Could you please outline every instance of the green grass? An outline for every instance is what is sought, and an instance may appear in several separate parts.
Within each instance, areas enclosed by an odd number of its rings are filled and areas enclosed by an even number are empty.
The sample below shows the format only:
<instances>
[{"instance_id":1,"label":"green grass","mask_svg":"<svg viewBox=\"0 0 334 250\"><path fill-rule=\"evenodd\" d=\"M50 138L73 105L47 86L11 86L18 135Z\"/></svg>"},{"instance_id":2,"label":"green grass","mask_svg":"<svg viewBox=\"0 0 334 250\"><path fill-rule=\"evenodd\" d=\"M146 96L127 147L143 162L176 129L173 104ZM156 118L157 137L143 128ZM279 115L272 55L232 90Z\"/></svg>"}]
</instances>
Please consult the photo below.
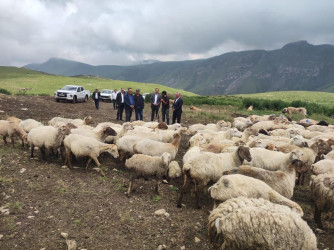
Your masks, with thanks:
<instances>
[{"instance_id":1,"label":"green grass","mask_svg":"<svg viewBox=\"0 0 334 250\"><path fill-rule=\"evenodd\" d=\"M33 95L53 95L56 90L66 85L80 85L92 92L96 89L116 89L132 87L134 89L140 88L142 93L153 93L155 88L159 88L160 91L165 90L169 93L175 93L179 91L186 96L196 96L196 94L178 89L176 89L157 84L149 83L143 83L106 79L92 76L82 77L70 77L51 75L22 68L0 66L0 84L1 88L15 94L19 93L21 88L29 88L24 94Z\"/></svg>"},{"instance_id":2,"label":"green grass","mask_svg":"<svg viewBox=\"0 0 334 250\"><path fill-rule=\"evenodd\" d=\"M280 91L276 92L269 92L263 93L249 94L245 94L237 95L235 96L239 96L247 98L256 98L270 100L279 100L289 102L299 100L307 102L316 103L322 105L330 106L334 106L334 93L323 92L303 91Z\"/></svg>"}]
</instances>

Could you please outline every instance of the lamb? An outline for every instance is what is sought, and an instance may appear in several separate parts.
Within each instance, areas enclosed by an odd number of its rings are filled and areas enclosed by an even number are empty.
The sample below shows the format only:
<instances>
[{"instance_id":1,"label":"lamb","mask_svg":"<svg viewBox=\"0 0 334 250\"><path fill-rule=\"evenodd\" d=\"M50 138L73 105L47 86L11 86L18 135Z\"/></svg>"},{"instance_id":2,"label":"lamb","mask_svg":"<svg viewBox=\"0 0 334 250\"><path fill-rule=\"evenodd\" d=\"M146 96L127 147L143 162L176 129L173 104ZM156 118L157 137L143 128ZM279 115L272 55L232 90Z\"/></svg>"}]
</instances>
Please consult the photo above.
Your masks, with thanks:
<instances>
[{"instance_id":1,"label":"lamb","mask_svg":"<svg viewBox=\"0 0 334 250\"><path fill-rule=\"evenodd\" d=\"M76 128L78 129L72 129L71 132L73 134L79 134L83 136L94 138L102 142L104 142L108 135L109 136L116 136L117 134L115 130L110 127L104 126L106 127L103 127L97 131L84 129Z\"/></svg>"},{"instance_id":2,"label":"lamb","mask_svg":"<svg viewBox=\"0 0 334 250\"><path fill-rule=\"evenodd\" d=\"M181 137L180 133L175 133L174 136L173 140L171 143L167 143L146 139L141 140L133 145L133 151L136 153L144 154L154 156L160 156L165 152L166 152L170 153L172 161L173 160L174 160L178 151L179 146L181 138Z\"/></svg>"},{"instance_id":3,"label":"lamb","mask_svg":"<svg viewBox=\"0 0 334 250\"><path fill-rule=\"evenodd\" d=\"M22 121L21 121L19 125L26 133L29 133L32 129L37 127L44 126L42 123L37 121L33 119L27 119Z\"/></svg>"},{"instance_id":4,"label":"lamb","mask_svg":"<svg viewBox=\"0 0 334 250\"><path fill-rule=\"evenodd\" d=\"M250 151L251 157L252 155L252 160L250 161L247 160L246 164L248 165L273 171L280 170L286 170L286 168L292 161L296 159L300 160L303 154L299 151L298 150L294 150L291 152L287 154L280 152L272 151L262 148L251 148Z\"/></svg>"},{"instance_id":5,"label":"lamb","mask_svg":"<svg viewBox=\"0 0 334 250\"><path fill-rule=\"evenodd\" d=\"M6 138L9 137L11 138L11 142L13 147L15 147L14 142L14 136L18 136L21 138L22 142L22 146L24 146L24 144L27 140L27 133L16 123L8 121L2 120L0 120L0 135L4 136L3 137L4 144L7 145L7 143Z\"/></svg>"},{"instance_id":6,"label":"lamb","mask_svg":"<svg viewBox=\"0 0 334 250\"><path fill-rule=\"evenodd\" d=\"M77 157L82 156L86 156L90 157L86 165L86 169L87 169L92 159L100 169L101 176L105 176L103 171L100 162L98 161L98 157L101 153L106 152L110 154L115 158L118 158L119 154L118 153L117 146L113 144L106 144L99 141L93 138L88 137L77 134L71 134L64 139L64 143L66 155L66 160L69 166L69 168L73 168L71 161L71 152Z\"/></svg>"},{"instance_id":7,"label":"lamb","mask_svg":"<svg viewBox=\"0 0 334 250\"><path fill-rule=\"evenodd\" d=\"M229 128L231 127L231 123L227 122L223 121L225 120L221 120L216 123L218 124L209 124L205 125L201 124L196 124L189 126L188 133L189 135L193 135L197 132L201 130L211 130L216 132L220 131L224 128Z\"/></svg>"},{"instance_id":8,"label":"lamb","mask_svg":"<svg viewBox=\"0 0 334 250\"><path fill-rule=\"evenodd\" d=\"M270 201L277 204L288 206L296 212L303 216L303 211L301 207L296 203L285 197L281 195L264 182L258 179L253 178L248 176L237 174L232 175L225 175L220 178L214 185L209 188L209 192L214 201L214 209L216 206L217 202L223 202L231 198L236 198L242 196L249 198L262 198Z\"/></svg>"},{"instance_id":9,"label":"lamb","mask_svg":"<svg viewBox=\"0 0 334 250\"><path fill-rule=\"evenodd\" d=\"M286 171L272 171L245 165L241 166L237 169L231 170L223 174L240 174L255 178L261 180L267 184L277 192L286 198L291 199L293 195L293 191L295 186L296 173L303 173L307 172L308 168L302 161L298 160L293 160L291 164L287 167Z\"/></svg>"},{"instance_id":10,"label":"lamb","mask_svg":"<svg viewBox=\"0 0 334 250\"><path fill-rule=\"evenodd\" d=\"M325 159L320 161L319 161L313 164L312 163L311 169L313 173L313 174L317 175L322 174L330 174L334 175L334 160L329 159Z\"/></svg>"},{"instance_id":11,"label":"lamb","mask_svg":"<svg viewBox=\"0 0 334 250\"><path fill-rule=\"evenodd\" d=\"M43 159L45 159L45 150L51 150L60 148L66 135L68 135L72 132L65 126L63 126L59 128L55 128L52 126L43 126L34 128L29 132L28 137L28 142L31 148L31 158L34 158L34 150L35 146L39 147L42 154Z\"/></svg>"},{"instance_id":12,"label":"lamb","mask_svg":"<svg viewBox=\"0 0 334 250\"><path fill-rule=\"evenodd\" d=\"M323 225L321 220L321 216L322 212L327 212L325 211L334 212L334 175L332 174L322 174L315 176L311 176L311 191L314 201L315 207L314 218L316 223L320 229L323 229Z\"/></svg>"},{"instance_id":13,"label":"lamb","mask_svg":"<svg viewBox=\"0 0 334 250\"><path fill-rule=\"evenodd\" d=\"M180 167L178 162L176 161L171 161L168 168L168 176L171 178L177 178L181 176L182 175L182 171Z\"/></svg>"},{"instance_id":14,"label":"lamb","mask_svg":"<svg viewBox=\"0 0 334 250\"><path fill-rule=\"evenodd\" d=\"M22 120L16 117L12 116L13 117L9 117L5 120L16 123L17 124L19 124Z\"/></svg>"},{"instance_id":15,"label":"lamb","mask_svg":"<svg viewBox=\"0 0 334 250\"><path fill-rule=\"evenodd\" d=\"M296 114L300 114L304 117L302 118L305 118L307 114L307 112L306 108L301 107L297 108L293 107L286 107L288 108L284 108L282 111L282 113L287 113L289 115Z\"/></svg>"},{"instance_id":16,"label":"lamb","mask_svg":"<svg viewBox=\"0 0 334 250\"><path fill-rule=\"evenodd\" d=\"M133 171L130 180L127 195L129 198L133 188L134 182L136 178L143 176L143 177L156 176L157 178L155 190L159 195L159 182L163 176L167 176L168 168L169 164L171 161L171 155L168 153L164 153L160 156L152 156L140 154L135 154L130 158L126 160L125 165L128 169Z\"/></svg>"},{"instance_id":17,"label":"lamb","mask_svg":"<svg viewBox=\"0 0 334 250\"><path fill-rule=\"evenodd\" d=\"M55 117L48 121L48 125L51 126L52 126L58 122L62 122L66 123L66 124L71 122L74 125L78 127L78 126L85 125L93 124L94 122L92 117L90 116L86 116L83 120L79 119L74 119L59 117Z\"/></svg>"},{"instance_id":18,"label":"lamb","mask_svg":"<svg viewBox=\"0 0 334 250\"><path fill-rule=\"evenodd\" d=\"M233 153L224 153L216 154L208 152L204 152L199 155L192 157L189 161L184 164L183 169L184 179L184 183L182 187L177 205L180 208L182 204L183 195L190 181L194 181L196 188L196 206L200 209L199 200L199 192L211 181L216 182L222 176L224 171L235 169L243 164L245 159L251 161L251 156L249 148L243 146L239 146Z\"/></svg>"},{"instance_id":19,"label":"lamb","mask_svg":"<svg viewBox=\"0 0 334 250\"><path fill-rule=\"evenodd\" d=\"M210 213L208 226L209 238L222 239L221 249L298 249L317 250L317 240L315 235L308 225L300 216L287 206L276 204L261 198L257 199L253 198L240 197L230 199L220 205Z\"/></svg>"}]
</instances>

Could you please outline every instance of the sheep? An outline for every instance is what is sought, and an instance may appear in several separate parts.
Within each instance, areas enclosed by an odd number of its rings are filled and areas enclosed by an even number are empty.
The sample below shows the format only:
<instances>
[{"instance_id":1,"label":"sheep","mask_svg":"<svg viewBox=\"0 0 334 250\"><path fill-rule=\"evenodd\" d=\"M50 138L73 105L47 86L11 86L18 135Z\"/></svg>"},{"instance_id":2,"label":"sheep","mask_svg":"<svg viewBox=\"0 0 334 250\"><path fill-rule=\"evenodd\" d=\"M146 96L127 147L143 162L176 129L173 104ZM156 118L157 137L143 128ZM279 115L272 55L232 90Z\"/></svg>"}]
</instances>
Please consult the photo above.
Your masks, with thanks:
<instances>
[{"instance_id":1,"label":"sheep","mask_svg":"<svg viewBox=\"0 0 334 250\"><path fill-rule=\"evenodd\" d=\"M17 124L19 124L22 120L16 117L12 116L13 117L9 117L5 120L16 123Z\"/></svg>"},{"instance_id":2,"label":"sheep","mask_svg":"<svg viewBox=\"0 0 334 250\"><path fill-rule=\"evenodd\" d=\"M186 163L192 158L200 154L202 150L203 149L197 146L193 146L195 147L192 147L184 154L183 159L183 166Z\"/></svg>"},{"instance_id":3,"label":"sheep","mask_svg":"<svg viewBox=\"0 0 334 250\"><path fill-rule=\"evenodd\" d=\"M284 171L289 164L294 160L296 159L300 160L303 154L299 151L298 150L294 150L291 152L287 154L280 152L271 151L263 148L251 148L250 151L251 156L252 160L250 161L247 160L246 165L250 165L256 167L265 169L273 171L279 170L283 170Z\"/></svg>"},{"instance_id":4,"label":"sheep","mask_svg":"<svg viewBox=\"0 0 334 250\"><path fill-rule=\"evenodd\" d=\"M324 158L327 159L334 160L334 151L331 151L325 155Z\"/></svg>"},{"instance_id":5,"label":"sheep","mask_svg":"<svg viewBox=\"0 0 334 250\"><path fill-rule=\"evenodd\" d=\"M326 133L330 132L334 132L334 130L332 128L324 126L318 125L312 125L308 127L307 126L307 130L312 131L316 131Z\"/></svg>"},{"instance_id":6,"label":"sheep","mask_svg":"<svg viewBox=\"0 0 334 250\"><path fill-rule=\"evenodd\" d=\"M174 136L173 141L170 143L166 143L152 140L148 139L144 139L139 141L133 145L133 151L136 153L144 154L154 156L160 156L165 152L167 152L171 154L171 159L174 160L178 151L179 146L181 138L181 137L180 133L175 133Z\"/></svg>"},{"instance_id":7,"label":"sheep","mask_svg":"<svg viewBox=\"0 0 334 250\"><path fill-rule=\"evenodd\" d=\"M135 153L133 150L133 145L138 142L144 139L144 138L136 136L125 135L116 141L116 145L118 148L120 155L120 160L122 161L128 156L135 154Z\"/></svg>"},{"instance_id":8,"label":"sheep","mask_svg":"<svg viewBox=\"0 0 334 250\"><path fill-rule=\"evenodd\" d=\"M281 123L278 117L274 120L268 121L261 121L256 123L251 126L251 128L255 129L256 131L265 130L267 131L277 129L286 129L288 124L289 123Z\"/></svg>"},{"instance_id":9,"label":"sheep","mask_svg":"<svg viewBox=\"0 0 334 250\"><path fill-rule=\"evenodd\" d=\"M106 144L99 141L97 139L84 136L77 134L71 134L64 139L64 143L66 155L66 161L68 164L69 168L73 168L71 161L71 152L77 157L82 156L86 156L90 157L86 165L86 169L87 169L92 159L100 169L101 176L105 176L101 166L100 162L98 161L98 157L101 153L106 152L110 154L115 158L118 158L119 154L118 153L117 146L113 144Z\"/></svg>"},{"instance_id":10,"label":"sheep","mask_svg":"<svg viewBox=\"0 0 334 250\"><path fill-rule=\"evenodd\" d=\"M55 117L48 121L48 125L51 126L52 126L58 122L62 122L67 123L71 122L73 125L77 126L93 124L94 122L92 117L90 116L86 116L83 120L79 119L74 119L59 117Z\"/></svg>"},{"instance_id":11,"label":"sheep","mask_svg":"<svg viewBox=\"0 0 334 250\"><path fill-rule=\"evenodd\" d=\"M249 148L243 146L239 146L233 153L224 153L216 154L208 152L204 152L199 155L193 157L187 162L183 166L184 181L177 204L177 207L181 208L182 204L183 195L190 181L194 181L196 188L196 204L197 208L200 208L199 201L199 192L211 181L215 182L222 176L224 171L234 169L242 165L245 159L251 161L251 156Z\"/></svg>"},{"instance_id":12,"label":"sheep","mask_svg":"<svg viewBox=\"0 0 334 250\"><path fill-rule=\"evenodd\" d=\"M297 108L293 107L286 107L288 108L284 108L282 111L282 113L287 113L289 115L296 114L300 114L304 117L302 118L305 118L307 114L307 112L306 108L302 107Z\"/></svg>"},{"instance_id":13,"label":"sheep","mask_svg":"<svg viewBox=\"0 0 334 250\"><path fill-rule=\"evenodd\" d=\"M66 126L67 127L71 130L72 129L78 128L78 127L74 125L70 122L71 123L58 122L57 123L53 125L53 127L58 128L62 126ZM82 126L79 127L82 128ZM84 125L87 126L89 125Z\"/></svg>"},{"instance_id":14,"label":"sheep","mask_svg":"<svg viewBox=\"0 0 334 250\"><path fill-rule=\"evenodd\" d=\"M200 146L201 144L218 143L222 140L229 140L233 138L231 137L237 137L241 138L242 137L242 133L235 128L230 129L226 131L216 132L202 132L198 133L190 138L189 143L190 147L196 146Z\"/></svg>"},{"instance_id":15,"label":"sheep","mask_svg":"<svg viewBox=\"0 0 334 250\"><path fill-rule=\"evenodd\" d=\"M233 126L239 130L239 131L243 131L250 126L254 124L253 123L250 119L242 117L237 117L235 118L234 119Z\"/></svg>"},{"instance_id":16,"label":"sheep","mask_svg":"<svg viewBox=\"0 0 334 250\"><path fill-rule=\"evenodd\" d=\"M177 178L181 176L182 175L182 171L180 167L178 162L176 161L171 161L168 167L168 176L171 178Z\"/></svg>"},{"instance_id":17,"label":"sheep","mask_svg":"<svg viewBox=\"0 0 334 250\"><path fill-rule=\"evenodd\" d=\"M60 148L66 135L68 135L72 132L65 126L63 126L59 128L55 128L52 126L43 126L34 128L29 132L28 137L28 142L31 148L31 158L34 158L34 149L36 145L40 150L42 154L43 159L45 159L45 150L51 150Z\"/></svg>"},{"instance_id":18,"label":"sheep","mask_svg":"<svg viewBox=\"0 0 334 250\"><path fill-rule=\"evenodd\" d=\"M37 121L33 119L28 119L21 121L19 125L26 133L27 133L31 132L29 131L36 127L45 126L42 123Z\"/></svg>"},{"instance_id":19,"label":"sheep","mask_svg":"<svg viewBox=\"0 0 334 250\"><path fill-rule=\"evenodd\" d=\"M222 130L223 128L227 128L231 127L231 123L227 122L223 121L225 120L221 120L216 123L218 124L209 124L205 125L201 124L196 124L189 126L188 130L188 134L190 135L194 135L197 132L201 130L206 130L204 129L211 130L217 132Z\"/></svg>"},{"instance_id":20,"label":"sheep","mask_svg":"<svg viewBox=\"0 0 334 250\"><path fill-rule=\"evenodd\" d=\"M110 127L104 126L106 127L103 127L97 131L93 130L81 129L79 128L75 129L71 129L71 133L74 134L79 134L83 136L94 138L102 142L104 142L108 135L109 136L116 136L117 134L115 130Z\"/></svg>"},{"instance_id":21,"label":"sheep","mask_svg":"<svg viewBox=\"0 0 334 250\"><path fill-rule=\"evenodd\" d=\"M302 161L298 160L293 160L289 165L285 171L272 171L245 165L239 167L239 168L224 172L224 174L240 174L255 178L260 180L264 182L280 194L289 199L293 196L293 192L295 185L296 173L303 173L307 172L308 168Z\"/></svg>"},{"instance_id":22,"label":"sheep","mask_svg":"<svg viewBox=\"0 0 334 250\"><path fill-rule=\"evenodd\" d=\"M270 114L272 115L265 115L261 116L257 115L251 115L248 117L247 118L251 120L253 123L263 121L268 121L273 120L277 117L276 116L275 114Z\"/></svg>"},{"instance_id":23,"label":"sheep","mask_svg":"<svg viewBox=\"0 0 334 250\"><path fill-rule=\"evenodd\" d=\"M307 124L308 126L312 125L316 125L318 122L318 121L311 119L302 119L298 122L302 125Z\"/></svg>"},{"instance_id":24,"label":"sheep","mask_svg":"<svg viewBox=\"0 0 334 250\"><path fill-rule=\"evenodd\" d=\"M211 239L214 238L215 240L222 239L221 249L298 249L317 250L317 240L315 235L306 222L296 213L289 207L273 203L267 200L260 198L259 199L242 197L230 199L220 205L210 213L208 220L208 234Z\"/></svg>"},{"instance_id":25,"label":"sheep","mask_svg":"<svg viewBox=\"0 0 334 250\"><path fill-rule=\"evenodd\" d=\"M214 209L216 206L217 202L223 202L231 198L236 198L240 196L251 198L263 198L277 204L284 205L289 207L298 213L303 217L303 210L298 204L283 196L277 192L264 182L261 180L247 176L238 174L232 175L225 175L220 178L216 183L209 188L209 192L211 197L214 201Z\"/></svg>"},{"instance_id":26,"label":"sheep","mask_svg":"<svg viewBox=\"0 0 334 250\"><path fill-rule=\"evenodd\" d=\"M313 164L312 163L311 169L313 174L317 175L322 174L330 174L334 175L334 160L328 159L324 159L322 160L317 162Z\"/></svg>"},{"instance_id":27,"label":"sheep","mask_svg":"<svg viewBox=\"0 0 334 250\"><path fill-rule=\"evenodd\" d=\"M177 130L183 127L178 123L174 123L176 124L168 125L168 130Z\"/></svg>"},{"instance_id":28,"label":"sheep","mask_svg":"<svg viewBox=\"0 0 334 250\"><path fill-rule=\"evenodd\" d=\"M22 142L22 146L24 146L24 143L27 142L27 133L16 123L8 121L2 120L0 120L0 135L4 136L3 137L4 144L7 145L7 143L6 138L9 137L11 138L11 142L13 147L15 147L14 143L14 136L18 136L20 137Z\"/></svg>"},{"instance_id":29,"label":"sheep","mask_svg":"<svg viewBox=\"0 0 334 250\"><path fill-rule=\"evenodd\" d=\"M334 212L334 174L330 174L326 173L328 174L322 174L315 176L311 176L311 191L314 201L315 208L314 217L315 221L317 225L320 229L323 229L323 225L321 220L321 216L322 212L327 212L325 211Z\"/></svg>"},{"instance_id":30,"label":"sheep","mask_svg":"<svg viewBox=\"0 0 334 250\"><path fill-rule=\"evenodd\" d=\"M174 135L178 133L179 135L186 133L187 129L188 128L182 128L175 131L173 130L164 130L146 131L145 133L145 130L132 130L127 132L126 135L129 135L141 137L147 139L154 140L160 142L170 143L173 139Z\"/></svg>"},{"instance_id":31,"label":"sheep","mask_svg":"<svg viewBox=\"0 0 334 250\"><path fill-rule=\"evenodd\" d=\"M135 179L141 176L146 177L153 176L157 177L156 185L155 189L157 194L159 194L159 182L163 176L167 176L168 168L169 164L171 161L171 155L168 153L164 153L160 156L152 156L140 154L135 154L130 158L126 160L125 164L126 168L133 171L131 175L127 195L129 198L132 191Z\"/></svg>"}]
</instances>

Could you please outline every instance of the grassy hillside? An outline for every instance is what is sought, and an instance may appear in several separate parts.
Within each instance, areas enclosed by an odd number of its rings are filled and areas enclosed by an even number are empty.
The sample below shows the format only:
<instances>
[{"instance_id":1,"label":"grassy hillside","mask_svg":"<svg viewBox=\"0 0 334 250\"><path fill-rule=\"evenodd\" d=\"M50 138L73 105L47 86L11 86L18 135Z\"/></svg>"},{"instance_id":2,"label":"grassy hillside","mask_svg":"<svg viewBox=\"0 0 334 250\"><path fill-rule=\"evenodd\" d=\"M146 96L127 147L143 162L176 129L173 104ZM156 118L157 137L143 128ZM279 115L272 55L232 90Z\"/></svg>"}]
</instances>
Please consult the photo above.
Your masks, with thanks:
<instances>
[{"instance_id":1,"label":"grassy hillside","mask_svg":"<svg viewBox=\"0 0 334 250\"><path fill-rule=\"evenodd\" d=\"M152 93L157 86L161 90L159 91L165 90L169 93L173 94L179 91L184 95L189 96L193 96L197 94L177 89L172 88L157 84L133 82L107 79L95 77L70 77L50 75L22 68L10 67L0 67L0 87L9 91L14 94L19 92L20 88L32 88L26 94L43 94L52 95L58 89L65 85L81 85L91 91L95 90L96 88L100 89L119 89L122 87L126 88L131 87L134 89L140 88L142 93Z\"/></svg>"},{"instance_id":2,"label":"grassy hillside","mask_svg":"<svg viewBox=\"0 0 334 250\"><path fill-rule=\"evenodd\" d=\"M250 98L256 98L268 100L279 100L289 102L299 100L307 102L315 103L328 106L334 106L334 93L323 92L305 91L281 91L277 92L270 92L262 93L250 94L246 94L236 95L241 97Z\"/></svg>"}]
</instances>

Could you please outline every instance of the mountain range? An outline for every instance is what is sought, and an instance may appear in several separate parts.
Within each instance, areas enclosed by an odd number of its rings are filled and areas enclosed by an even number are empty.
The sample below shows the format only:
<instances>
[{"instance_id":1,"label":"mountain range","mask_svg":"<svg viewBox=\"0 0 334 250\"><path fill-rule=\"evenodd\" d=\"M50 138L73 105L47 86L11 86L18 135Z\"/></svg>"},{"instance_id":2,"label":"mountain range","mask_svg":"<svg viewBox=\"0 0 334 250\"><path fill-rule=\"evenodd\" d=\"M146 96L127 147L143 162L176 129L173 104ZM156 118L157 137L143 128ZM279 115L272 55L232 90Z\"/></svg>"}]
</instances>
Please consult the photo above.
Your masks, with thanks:
<instances>
[{"instance_id":1,"label":"mountain range","mask_svg":"<svg viewBox=\"0 0 334 250\"><path fill-rule=\"evenodd\" d=\"M287 44L280 49L272 50L253 50L227 53L206 59L182 61L163 62L154 60L129 66L106 65L94 66L88 64L56 58L51 58L47 62L39 64L27 64L26 68L51 74L68 76L87 75L122 80L163 84L170 87L177 88L204 95L241 94L274 91L304 90L309 91L323 91L334 92L334 46L326 44L322 45L312 45L305 41L300 41Z\"/></svg>"}]
</instances>

